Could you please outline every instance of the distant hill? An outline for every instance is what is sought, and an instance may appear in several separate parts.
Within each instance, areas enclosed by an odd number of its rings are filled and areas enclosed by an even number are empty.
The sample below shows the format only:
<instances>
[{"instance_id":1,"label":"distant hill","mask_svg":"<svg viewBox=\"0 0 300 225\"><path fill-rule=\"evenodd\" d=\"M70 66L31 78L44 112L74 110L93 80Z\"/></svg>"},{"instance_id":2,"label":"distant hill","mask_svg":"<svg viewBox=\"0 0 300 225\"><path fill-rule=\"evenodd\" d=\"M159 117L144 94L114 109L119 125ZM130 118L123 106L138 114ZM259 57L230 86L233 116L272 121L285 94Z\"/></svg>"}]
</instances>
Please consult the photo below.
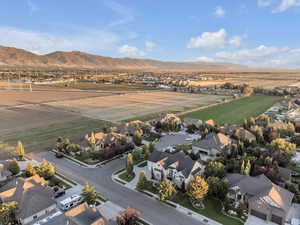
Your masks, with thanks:
<instances>
[{"instance_id":1,"label":"distant hill","mask_svg":"<svg viewBox=\"0 0 300 225\"><path fill-rule=\"evenodd\" d=\"M65 52L59 51L44 55L39 55L22 49L0 46L0 66L19 66L42 67L59 67L78 68L121 69L140 70L147 69L170 70L225 70L244 69L247 67L235 64L212 62L169 62L146 59L124 58L116 58L100 56L77 51Z\"/></svg>"}]
</instances>

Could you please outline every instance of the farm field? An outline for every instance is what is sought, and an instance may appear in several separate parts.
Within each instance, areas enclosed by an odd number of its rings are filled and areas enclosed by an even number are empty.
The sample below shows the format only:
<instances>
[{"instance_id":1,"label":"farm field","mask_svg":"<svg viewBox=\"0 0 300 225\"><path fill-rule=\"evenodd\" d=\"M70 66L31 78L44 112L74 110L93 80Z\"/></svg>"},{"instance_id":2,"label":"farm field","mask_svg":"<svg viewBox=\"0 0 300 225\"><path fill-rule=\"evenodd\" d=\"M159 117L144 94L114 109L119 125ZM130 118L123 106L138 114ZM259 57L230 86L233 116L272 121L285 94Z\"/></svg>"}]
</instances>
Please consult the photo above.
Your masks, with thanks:
<instances>
[{"instance_id":1,"label":"farm field","mask_svg":"<svg viewBox=\"0 0 300 225\"><path fill-rule=\"evenodd\" d=\"M48 105L58 108L64 109L66 111L76 112L83 116L96 119L111 121L121 121L166 111L181 111L184 107L195 108L200 106L209 105L223 100L224 96L189 94L182 93L161 91L161 92L130 93L127 94L88 98L84 100L72 100L53 102L49 103Z\"/></svg>"},{"instance_id":2,"label":"farm field","mask_svg":"<svg viewBox=\"0 0 300 225\"><path fill-rule=\"evenodd\" d=\"M247 97L212 107L202 110L186 114L181 117L187 117L196 118L204 120L212 119L216 121L217 123L222 124L228 123L237 124L241 125L243 123L244 119L249 117L256 116L265 111L281 99L281 97L275 96L251 96Z\"/></svg>"}]
</instances>

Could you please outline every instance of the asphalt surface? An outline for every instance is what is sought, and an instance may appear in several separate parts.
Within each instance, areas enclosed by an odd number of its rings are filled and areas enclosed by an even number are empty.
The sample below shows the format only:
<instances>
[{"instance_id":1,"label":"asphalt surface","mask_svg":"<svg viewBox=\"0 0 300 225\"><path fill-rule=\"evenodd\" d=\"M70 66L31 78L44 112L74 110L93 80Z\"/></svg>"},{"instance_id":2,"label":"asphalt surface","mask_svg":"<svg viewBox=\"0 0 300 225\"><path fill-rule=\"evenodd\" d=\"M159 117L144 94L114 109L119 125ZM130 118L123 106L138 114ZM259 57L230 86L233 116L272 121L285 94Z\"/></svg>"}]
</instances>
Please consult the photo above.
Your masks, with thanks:
<instances>
[{"instance_id":1,"label":"asphalt surface","mask_svg":"<svg viewBox=\"0 0 300 225\"><path fill-rule=\"evenodd\" d=\"M111 162L100 168L85 168L65 159L58 159L51 153L45 152L34 156L34 159L41 161L41 159L45 159L52 163L56 166L57 172L82 185L88 182L94 186L101 195L116 204L124 208L131 207L136 209L142 213L142 218L150 222L154 225L204 225L204 224L178 211L172 207L158 201L150 198L141 193L129 189L111 180L112 173L120 169L124 168L125 163L124 159L118 159Z\"/></svg>"}]
</instances>

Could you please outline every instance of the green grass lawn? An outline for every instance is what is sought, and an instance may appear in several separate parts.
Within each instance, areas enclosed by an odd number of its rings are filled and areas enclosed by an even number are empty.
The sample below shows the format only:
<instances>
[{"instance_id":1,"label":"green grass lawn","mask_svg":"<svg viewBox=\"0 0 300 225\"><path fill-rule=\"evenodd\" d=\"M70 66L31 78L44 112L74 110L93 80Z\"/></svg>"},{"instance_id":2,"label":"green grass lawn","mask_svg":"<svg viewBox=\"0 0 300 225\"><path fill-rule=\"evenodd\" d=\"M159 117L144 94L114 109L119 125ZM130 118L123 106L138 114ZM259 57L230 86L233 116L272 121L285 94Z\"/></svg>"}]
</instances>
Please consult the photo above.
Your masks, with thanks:
<instances>
[{"instance_id":1,"label":"green grass lawn","mask_svg":"<svg viewBox=\"0 0 300 225\"><path fill-rule=\"evenodd\" d=\"M56 139L60 136L66 137L72 140L81 138L88 133L92 131L101 131L107 122L86 118L79 119L63 123L54 124L44 127L30 129L22 132L17 132L7 133L1 134L0 141L1 152L0 153L0 158L6 157L10 154L7 153L12 153L18 140L21 140L24 145L26 152L40 152L45 150L50 149L54 146Z\"/></svg>"},{"instance_id":2,"label":"green grass lawn","mask_svg":"<svg viewBox=\"0 0 300 225\"><path fill-rule=\"evenodd\" d=\"M135 176L135 175L128 176L127 172L125 172L121 173L118 177L118 178L127 182L129 182L133 180Z\"/></svg>"},{"instance_id":3,"label":"green grass lawn","mask_svg":"<svg viewBox=\"0 0 300 225\"><path fill-rule=\"evenodd\" d=\"M200 119L205 120L211 119L215 120L219 124L223 124L228 123L241 125L245 118L254 117L265 111L281 99L281 97L275 96L270 96L259 95L247 97L212 107L203 110L190 113L184 115L181 117L188 117Z\"/></svg>"},{"instance_id":4,"label":"green grass lawn","mask_svg":"<svg viewBox=\"0 0 300 225\"><path fill-rule=\"evenodd\" d=\"M180 192L176 192L178 193L170 200L181 205L195 212L222 223L224 225L242 225L242 223L241 222L237 220L222 214L221 210L222 208L221 204L222 203L217 200L211 199L207 199L204 201L205 209L197 209L192 206L189 200L188 196Z\"/></svg>"}]
</instances>

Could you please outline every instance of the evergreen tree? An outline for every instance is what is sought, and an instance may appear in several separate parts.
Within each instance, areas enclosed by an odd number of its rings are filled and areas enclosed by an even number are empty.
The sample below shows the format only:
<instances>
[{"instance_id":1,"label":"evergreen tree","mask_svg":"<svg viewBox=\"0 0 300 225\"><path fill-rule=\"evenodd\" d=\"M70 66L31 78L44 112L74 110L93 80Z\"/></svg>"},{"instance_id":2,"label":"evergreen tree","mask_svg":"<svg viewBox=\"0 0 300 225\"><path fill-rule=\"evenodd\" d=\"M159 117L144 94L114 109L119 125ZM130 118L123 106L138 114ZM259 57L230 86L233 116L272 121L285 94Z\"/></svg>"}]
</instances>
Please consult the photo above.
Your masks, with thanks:
<instances>
[{"instance_id":1,"label":"evergreen tree","mask_svg":"<svg viewBox=\"0 0 300 225\"><path fill-rule=\"evenodd\" d=\"M138 130L136 130L133 136L133 141L135 145L140 146L142 143L142 135L140 131Z\"/></svg>"},{"instance_id":2,"label":"evergreen tree","mask_svg":"<svg viewBox=\"0 0 300 225\"><path fill-rule=\"evenodd\" d=\"M159 200L162 201L169 199L175 192L175 189L173 185L170 180L166 179L164 179L159 185L158 191L159 195Z\"/></svg>"},{"instance_id":3,"label":"evergreen tree","mask_svg":"<svg viewBox=\"0 0 300 225\"><path fill-rule=\"evenodd\" d=\"M36 174L36 170L32 165L32 163L28 163L28 164L25 170L25 175L28 177L34 176Z\"/></svg>"},{"instance_id":4,"label":"evergreen tree","mask_svg":"<svg viewBox=\"0 0 300 225\"><path fill-rule=\"evenodd\" d=\"M19 141L17 142L16 151L17 155L19 160L23 160L25 155L25 150L21 141Z\"/></svg>"},{"instance_id":5,"label":"evergreen tree","mask_svg":"<svg viewBox=\"0 0 300 225\"><path fill-rule=\"evenodd\" d=\"M16 175L20 172L20 168L17 160L15 158L10 162L9 167L10 172L14 175Z\"/></svg>"},{"instance_id":6,"label":"evergreen tree","mask_svg":"<svg viewBox=\"0 0 300 225\"><path fill-rule=\"evenodd\" d=\"M151 143L150 141L149 146L148 148L150 153L154 152L155 150L155 145L152 141Z\"/></svg>"},{"instance_id":7,"label":"evergreen tree","mask_svg":"<svg viewBox=\"0 0 300 225\"><path fill-rule=\"evenodd\" d=\"M195 201L199 201L203 200L206 195L207 195L209 188L209 187L205 180L199 176L196 176L188 185L187 189L187 193L192 200Z\"/></svg>"},{"instance_id":8,"label":"evergreen tree","mask_svg":"<svg viewBox=\"0 0 300 225\"><path fill-rule=\"evenodd\" d=\"M88 183L86 183L83 188L82 190L82 194L81 194L84 201L88 203L86 204L95 204L95 203L97 199L98 195L94 187Z\"/></svg>"}]
</instances>

